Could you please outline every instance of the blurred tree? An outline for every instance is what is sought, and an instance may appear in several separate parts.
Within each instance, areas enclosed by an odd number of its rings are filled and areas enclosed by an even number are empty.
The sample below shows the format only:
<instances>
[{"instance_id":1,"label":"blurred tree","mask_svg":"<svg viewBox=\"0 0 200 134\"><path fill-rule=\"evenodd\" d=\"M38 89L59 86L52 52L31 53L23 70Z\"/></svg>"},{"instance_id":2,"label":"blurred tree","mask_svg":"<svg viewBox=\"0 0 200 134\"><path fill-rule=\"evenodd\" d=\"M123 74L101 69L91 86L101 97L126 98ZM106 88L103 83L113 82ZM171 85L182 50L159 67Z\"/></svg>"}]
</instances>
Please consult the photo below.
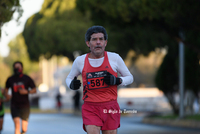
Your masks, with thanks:
<instances>
[{"instance_id":1,"label":"blurred tree","mask_svg":"<svg viewBox=\"0 0 200 134\"><path fill-rule=\"evenodd\" d=\"M178 92L178 58L177 60L178 54L178 46L174 44L175 47L173 47L169 46L167 55L165 57L160 67L157 72L157 74L155 78L156 84L157 87L162 90L167 98L168 98L169 102L171 105L175 114L178 114L179 112L179 106L177 106L177 104L174 98L174 93L177 92Z\"/></svg>"},{"instance_id":2,"label":"blurred tree","mask_svg":"<svg viewBox=\"0 0 200 134\"><path fill-rule=\"evenodd\" d=\"M179 105L177 105L177 103L174 97L175 93L178 93L179 91L179 83L178 79L179 73L179 63L178 46L174 45L173 46L169 46L168 52L163 61L163 62L158 70L157 74L155 78L156 86L163 91L167 98L168 98L169 102L173 108L173 110L175 114L179 114ZM199 89L200 85L199 80L200 73L199 58L199 54L196 52L190 50L186 45L185 50L185 81L184 79L185 93L187 89L188 90L192 90L197 98L198 98Z\"/></svg>"},{"instance_id":3,"label":"blurred tree","mask_svg":"<svg viewBox=\"0 0 200 134\"><path fill-rule=\"evenodd\" d=\"M109 31L117 32L117 30L123 34L126 38L123 37L123 46L126 45L126 41L128 42L128 46L132 45L131 48L138 52L146 54L158 47L162 46L167 45L173 41L167 41L170 37L179 43L180 39L179 34L180 30L185 32L186 37L191 36L191 32L194 33L199 33L200 29L200 18L198 14L200 11L200 1L198 0L150 0L133 0L98 0L94 1L86 0L77 0L76 3L79 10L85 14L91 13L91 19L97 24L103 25L108 27L106 28L111 30ZM200 52L200 47L194 42L190 38L190 41L187 37L184 43L195 51ZM117 41L121 40L121 38L116 38ZM192 37L194 39L198 38ZM198 35L195 36L198 37Z\"/></svg>"},{"instance_id":4,"label":"blurred tree","mask_svg":"<svg viewBox=\"0 0 200 134\"><path fill-rule=\"evenodd\" d=\"M1 87L4 88L5 87L5 83L8 75L9 76L11 74L10 67L9 69L8 65L6 65L3 61L3 57L0 57L0 70L1 74L0 77L0 89Z\"/></svg>"},{"instance_id":5,"label":"blurred tree","mask_svg":"<svg viewBox=\"0 0 200 134\"><path fill-rule=\"evenodd\" d=\"M14 11L15 12L18 12L18 17L16 18L17 22L18 20L22 15L23 11L20 4L20 0L0 0L0 39L1 37L1 28L3 25L5 23L11 20L13 16Z\"/></svg>"},{"instance_id":6,"label":"blurred tree","mask_svg":"<svg viewBox=\"0 0 200 134\"><path fill-rule=\"evenodd\" d=\"M44 55L48 60L53 54L59 55L63 55L69 57L72 61L74 57L73 54L74 51L86 52L89 50L86 46L84 42L84 35L87 29L91 24L89 17L89 15L84 16L83 17L81 13L74 9L75 7L75 0L59 0L61 1L53 0L45 0L42 8L40 12L30 17L26 23L23 33L30 57L33 60L39 60L40 55Z\"/></svg>"}]
</instances>

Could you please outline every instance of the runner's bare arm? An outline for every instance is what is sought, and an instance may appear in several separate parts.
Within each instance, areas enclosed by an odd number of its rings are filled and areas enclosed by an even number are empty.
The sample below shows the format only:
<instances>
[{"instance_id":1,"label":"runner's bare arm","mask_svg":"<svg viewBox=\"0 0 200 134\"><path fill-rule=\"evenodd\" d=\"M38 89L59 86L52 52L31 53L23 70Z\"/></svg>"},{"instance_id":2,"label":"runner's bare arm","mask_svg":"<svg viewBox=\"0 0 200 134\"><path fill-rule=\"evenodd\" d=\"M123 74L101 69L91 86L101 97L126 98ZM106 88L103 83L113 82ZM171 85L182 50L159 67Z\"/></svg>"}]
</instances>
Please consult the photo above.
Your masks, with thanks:
<instances>
[{"instance_id":1,"label":"runner's bare arm","mask_svg":"<svg viewBox=\"0 0 200 134\"><path fill-rule=\"evenodd\" d=\"M1 101L5 102L9 101L11 97L12 96L8 94L8 88L5 88L2 93L3 93L3 94L5 98Z\"/></svg>"}]
</instances>

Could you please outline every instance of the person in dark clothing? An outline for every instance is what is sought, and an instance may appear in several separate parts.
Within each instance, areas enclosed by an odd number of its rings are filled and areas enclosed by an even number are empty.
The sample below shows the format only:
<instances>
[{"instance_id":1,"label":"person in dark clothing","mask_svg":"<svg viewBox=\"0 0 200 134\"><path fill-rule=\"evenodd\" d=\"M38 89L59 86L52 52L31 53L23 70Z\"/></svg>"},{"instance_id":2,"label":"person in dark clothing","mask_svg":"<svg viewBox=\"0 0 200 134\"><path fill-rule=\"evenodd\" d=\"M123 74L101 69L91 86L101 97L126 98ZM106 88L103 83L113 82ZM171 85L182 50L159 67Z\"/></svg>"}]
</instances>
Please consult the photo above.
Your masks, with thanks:
<instances>
[{"instance_id":1,"label":"person in dark clothing","mask_svg":"<svg viewBox=\"0 0 200 134\"><path fill-rule=\"evenodd\" d=\"M80 96L81 96L79 91L77 91L79 90L75 91L75 93L73 97L74 107L74 112L75 114L80 111Z\"/></svg>"},{"instance_id":2,"label":"person in dark clothing","mask_svg":"<svg viewBox=\"0 0 200 134\"><path fill-rule=\"evenodd\" d=\"M59 92L58 93L56 96L57 105L58 111L62 111L61 110L62 105L61 100L62 97Z\"/></svg>"},{"instance_id":3,"label":"person in dark clothing","mask_svg":"<svg viewBox=\"0 0 200 134\"><path fill-rule=\"evenodd\" d=\"M5 92L5 96L8 96L8 90L11 89L12 91L11 104L10 108L11 110L11 114L14 122L15 128L15 134L25 134L27 130L30 111L29 94L37 93L36 92L36 88L34 82L28 75L24 74L23 73L23 66L22 62L18 61L17 61L13 63L13 68L14 74L7 79L6 84ZM20 129L21 125L20 124L20 120L22 120L22 133L20 133Z\"/></svg>"}]
</instances>

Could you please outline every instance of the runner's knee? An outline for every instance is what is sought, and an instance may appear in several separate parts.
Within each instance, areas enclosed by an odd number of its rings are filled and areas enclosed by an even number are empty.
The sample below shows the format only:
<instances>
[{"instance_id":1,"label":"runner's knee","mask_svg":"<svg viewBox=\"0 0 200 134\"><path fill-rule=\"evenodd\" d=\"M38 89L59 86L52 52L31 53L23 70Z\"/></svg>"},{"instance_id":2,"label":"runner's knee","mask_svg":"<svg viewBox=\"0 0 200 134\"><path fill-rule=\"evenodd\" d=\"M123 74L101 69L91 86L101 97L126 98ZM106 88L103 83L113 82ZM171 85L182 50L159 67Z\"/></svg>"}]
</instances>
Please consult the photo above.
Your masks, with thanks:
<instances>
[{"instance_id":1,"label":"runner's knee","mask_svg":"<svg viewBox=\"0 0 200 134\"><path fill-rule=\"evenodd\" d=\"M102 134L117 134L117 130L104 130L103 129Z\"/></svg>"},{"instance_id":2,"label":"runner's knee","mask_svg":"<svg viewBox=\"0 0 200 134\"><path fill-rule=\"evenodd\" d=\"M88 134L100 134L100 127L99 126L91 125L85 125L85 126L87 133Z\"/></svg>"}]
</instances>

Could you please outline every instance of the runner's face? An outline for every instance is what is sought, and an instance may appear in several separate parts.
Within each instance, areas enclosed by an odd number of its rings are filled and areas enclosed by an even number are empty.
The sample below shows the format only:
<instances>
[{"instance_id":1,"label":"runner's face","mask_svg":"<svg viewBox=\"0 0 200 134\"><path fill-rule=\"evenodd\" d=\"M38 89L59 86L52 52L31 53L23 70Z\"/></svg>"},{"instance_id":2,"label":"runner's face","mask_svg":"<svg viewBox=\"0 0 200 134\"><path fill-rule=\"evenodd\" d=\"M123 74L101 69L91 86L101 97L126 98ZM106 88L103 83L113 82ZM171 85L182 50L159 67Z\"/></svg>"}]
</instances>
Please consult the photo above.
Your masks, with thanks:
<instances>
[{"instance_id":1,"label":"runner's face","mask_svg":"<svg viewBox=\"0 0 200 134\"><path fill-rule=\"evenodd\" d=\"M90 47L91 52L91 56L89 57L94 58L100 58L104 56L104 51L107 44L107 40L104 40L104 34L102 33L95 33L91 35L91 37L90 41L86 41L87 46Z\"/></svg>"},{"instance_id":2,"label":"runner's face","mask_svg":"<svg viewBox=\"0 0 200 134\"><path fill-rule=\"evenodd\" d=\"M22 70L22 67L20 63L16 63L14 66L14 68L18 68L18 69Z\"/></svg>"}]
</instances>

